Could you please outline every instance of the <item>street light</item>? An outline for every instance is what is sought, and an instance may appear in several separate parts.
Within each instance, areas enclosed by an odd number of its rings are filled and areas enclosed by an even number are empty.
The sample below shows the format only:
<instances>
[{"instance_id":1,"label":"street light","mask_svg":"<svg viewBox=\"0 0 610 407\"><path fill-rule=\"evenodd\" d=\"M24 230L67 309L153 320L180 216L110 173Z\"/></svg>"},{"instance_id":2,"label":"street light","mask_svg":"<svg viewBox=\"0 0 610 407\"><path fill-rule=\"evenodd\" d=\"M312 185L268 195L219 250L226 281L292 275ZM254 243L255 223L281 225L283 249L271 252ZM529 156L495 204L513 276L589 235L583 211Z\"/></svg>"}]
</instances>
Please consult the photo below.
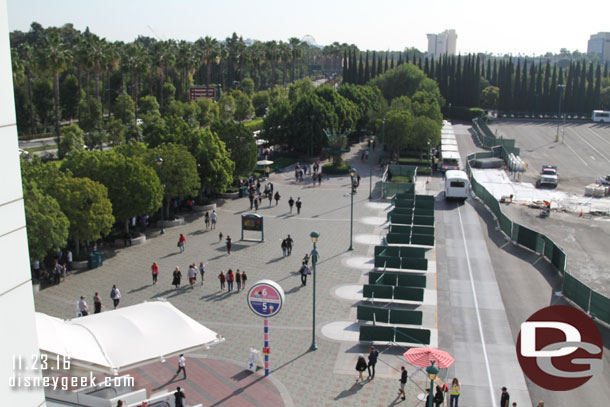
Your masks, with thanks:
<instances>
[{"instance_id":1,"label":"street light","mask_svg":"<svg viewBox=\"0 0 610 407\"><path fill-rule=\"evenodd\" d=\"M559 142L559 130L561 122L561 112L562 94L563 90L566 86L562 84L556 85L559 89L559 100L558 115L558 119L557 132L555 142Z\"/></svg>"},{"instance_id":2,"label":"street light","mask_svg":"<svg viewBox=\"0 0 610 407\"><path fill-rule=\"evenodd\" d=\"M431 365L426 368L426 371L430 379L430 395L429 400L428 407L433 407L434 383L440 370L439 368L434 365L436 361L431 361Z\"/></svg>"},{"instance_id":3,"label":"street light","mask_svg":"<svg viewBox=\"0 0 610 407\"><path fill-rule=\"evenodd\" d=\"M315 129L314 125L315 115L311 115L312 131L310 139L310 156L313 157L313 140Z\"/></svg>"},{"instance_id":4,"label":"street light","mask_svg":"<svg viewBox=\"0 0 610 407\"><path fill-rule=\"evenodd\" d=\"M160 235L165 234L164 227L164 195L162 199L161 216L161 228ZM156 163L160 169L162 168L164 161L159 155L156 160ZM164 192L165 194L165 185L163 185Z\"/></svg>"},{"instance_id":5,"label":"street light","mask_svg":"<svg viewBox=\"0 0 610 407\"><path fill-rule=\"evenodd\" d=\"M351 168L349 173L351 178L351 206L350 227L350 246L348 250L353 250L352 242L353 232L353 198L355 190L354 183L354 177L357 171L353 168Z\"/></svg>"},{"instance_id":6,"label":"street light","mask_svg":"<svg viewBox=\"0 0 610 407\"><path fill-rule=\"evenodd\" d=\"M368 160L369 162L370 182L370 187L369 200L372 200L372 170L371 163L373 159L372 155L372 151L370 147L372 144L370 140L369 142L369 150L368 148L369 154ZM371 137L374 143L375 138L374 135L373 137Z\"/></svg>"},{"instance_id":7,"label":"street light","mask_svg":"<svg viewBox=\"0 0 610 407\"><path fill-rule=\"evenodd\" d=\"M383 151L385 151L385 122L386 120L384 116L382 119L382 141Z\"/></svg>"},{"instance_id":8,"label":"street light","mask_svg":"<svg viewBox=\"0 0 610 407\"><path fill-rule=\"evenodd\" d=\"M427 159L429 162L429 166L431 160L430 151L431 139L428 138L427 141Z\"/></svg>"},{"instance_id":9,"label":"street light","mask_svg":"<svg viewBox=\"0 0 610 407\"><path fill-rule=\"evenodd\" d=\"M318 255L316 248L316 244L320 234L314 231L309 234L313 243L313 249L311 259L312 259L313 273L313 303L312 326L312 343L310 347L310 350L314 351L318 349L318 347L315 341L315 335L316 331L315 327L315 323L316 285L316 266Z\"/></svg>"}]
</instances>

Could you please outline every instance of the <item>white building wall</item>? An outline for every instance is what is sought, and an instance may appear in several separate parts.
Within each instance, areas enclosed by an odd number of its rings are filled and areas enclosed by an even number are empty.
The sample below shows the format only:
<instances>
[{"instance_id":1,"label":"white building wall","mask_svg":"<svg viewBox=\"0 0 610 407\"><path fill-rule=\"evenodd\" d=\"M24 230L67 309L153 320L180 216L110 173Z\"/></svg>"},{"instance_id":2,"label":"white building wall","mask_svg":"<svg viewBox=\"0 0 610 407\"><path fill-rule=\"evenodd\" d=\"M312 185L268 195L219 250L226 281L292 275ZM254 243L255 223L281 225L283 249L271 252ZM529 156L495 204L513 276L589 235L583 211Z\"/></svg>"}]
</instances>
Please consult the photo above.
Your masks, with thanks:
<instances>
[{"instance_id":1,"label":"white building wall","mask_svg":"<svg viewBox=\"0 0 610 407\"><path fill-rule=\"evenodd\" d=\"M0 398L3 406L45 406L43 388L12 387L9 381L12 376L40 377L40 371L17 371L13 369L13 358L20 354L25 362L39 355L34 316L34 304L25 226L25 217L22 191L13 90L6 0L0 0L0 159L2 176L0 178L0 257L2 264L0 284Z\"/></svg>"}]
</instances>

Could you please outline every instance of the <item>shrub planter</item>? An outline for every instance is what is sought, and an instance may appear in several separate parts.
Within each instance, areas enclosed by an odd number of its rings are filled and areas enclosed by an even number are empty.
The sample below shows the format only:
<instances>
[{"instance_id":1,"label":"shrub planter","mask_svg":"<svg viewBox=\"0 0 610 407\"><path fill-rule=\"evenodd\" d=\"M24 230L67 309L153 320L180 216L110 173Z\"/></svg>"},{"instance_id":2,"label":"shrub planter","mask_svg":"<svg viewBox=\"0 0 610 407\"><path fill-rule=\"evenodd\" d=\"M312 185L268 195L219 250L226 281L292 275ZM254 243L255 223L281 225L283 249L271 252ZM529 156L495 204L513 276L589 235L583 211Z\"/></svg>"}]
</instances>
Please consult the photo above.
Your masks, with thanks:
<instances>
[{"instance_id":1,"label":"shrub planter","mask_svg":"<svg viewBox=\"0 0 610 407\"><path fill-rule=\"evenodd\" d=\"M196 212L206 212L210 211L215 210L217 206L216 203L212 203L214 204L204 205L194 205L193 207L193 211Z\"/></svg>"},{"instance_id":2,"label":"shrub planter","mask_svg":"<svg viewBox=\"0 0 610 407\"><path fill-rule=\"evenodd\" d=\"M225 199L237 199L239 196L239 191L234 191L236 192L226 192L222 194L219 195L220 198Z\"/></svg>"},{"instance_id":3,"label":"shrub planter","mask_svg":"<svg viewBox=\"0 0 610 407\"><path fill-rule=\"evenodd\" d=\"M141 245L147 241L146 237L143 233L141 236L135 237L131 239L131 246ZM114 242L114 247L119 248L123 247L129 247L129 243L125 246L125 240L123 239L116 239Z\"/></svg>"},{"instance_id":4,"label":"shrub planter","mask_svg":"<svg viewBox=\"0 0 610 407\"><path fill-rule=\"evenodd\" d=\"M184 218L182 217L177 217L176 219L172 220L157 221L156 224L157 227L162 227L167 228L182 225L184 224Z\"/></svg>"},{"instance_id":5,"label":"shrub planter","mask_svg":"<svg viewBox=\"0 0 610 407\"><path fill-rule=\"evenodd\" d=\"M72 264L72 269L69 271L79 271L86 270L88 267L88 261L86 260L83 260L79 261L73 261Z\"/></svg>"}]
</instances>

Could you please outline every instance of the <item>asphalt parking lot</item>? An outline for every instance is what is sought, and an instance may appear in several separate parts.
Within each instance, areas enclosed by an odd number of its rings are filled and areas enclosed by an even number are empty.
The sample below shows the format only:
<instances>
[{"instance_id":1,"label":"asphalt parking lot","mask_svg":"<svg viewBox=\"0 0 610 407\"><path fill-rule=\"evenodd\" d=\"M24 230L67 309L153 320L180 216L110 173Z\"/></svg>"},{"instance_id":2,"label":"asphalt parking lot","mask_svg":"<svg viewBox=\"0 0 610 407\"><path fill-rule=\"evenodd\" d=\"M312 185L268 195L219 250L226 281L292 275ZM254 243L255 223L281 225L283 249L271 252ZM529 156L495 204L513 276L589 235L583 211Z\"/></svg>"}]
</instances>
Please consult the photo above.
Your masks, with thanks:
<instances>
[{"instance_id":1,"label":"asphalt parking lot","mask_svg":"<svg viewBox=\"0 0 610 407\"><path fill-rule=\"evenodd\" d=\"M555 142L558 131L558 122L545 121L497 120L490 124L490 128L499 136L516 140L516 146L521 149L520 157L528 163L528 168L524 175L523 181L535 183L538 178L542 165L554 165L558 166L559 180L558 190L583 196L585 186L596 181L600 176L610 174L610 125L606 124L590 122L568 122L564 125L559 126L559 141Z\"/></svg>"}]
</instances>

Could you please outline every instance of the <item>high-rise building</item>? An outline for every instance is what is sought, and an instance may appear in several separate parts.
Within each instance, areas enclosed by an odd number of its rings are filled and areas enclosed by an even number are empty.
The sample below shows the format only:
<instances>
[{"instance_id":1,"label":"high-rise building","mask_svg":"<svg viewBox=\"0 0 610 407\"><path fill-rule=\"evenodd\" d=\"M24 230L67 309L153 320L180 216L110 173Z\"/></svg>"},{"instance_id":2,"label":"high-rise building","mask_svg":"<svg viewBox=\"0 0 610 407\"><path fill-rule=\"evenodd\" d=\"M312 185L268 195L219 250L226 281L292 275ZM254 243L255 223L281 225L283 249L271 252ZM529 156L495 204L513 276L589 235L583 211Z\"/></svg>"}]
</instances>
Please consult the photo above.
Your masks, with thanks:
<instances>
[{"instance_id":1,"label":"high-rise building","mask_svg":"<svg viewBox=\"0 0 610 407\"><path fill-rule=\"evenodd\" d=\"M436 58L444 54L452 55L456 55L456 47L457 35L455 29L450 29L438 34L427 34L428 42L428 54Z\"/></svg>"},{"instance_id":2,"label":"high-rise building","mask_svg":"<svg viewBox=\"0 0 610 407\"><path fill-rule=\"evenodd\" d=\"M587 53L597 55L601 61L610 61L610 32L599 32L599 33L591 35L588 44Z\"/></svg>"},{"instance_id":3,"label":"high-rise building","mask_svg":"<svg viewBox=\"0 0 610 407\"><path fill-rule=\"evenodd\" d=\"M6 0L0 0L0 87L2 91L0 95L0 160L3 177L0 183L0 258L2 258L4 271L0 280L0 326L2 330L0 337L0 399L3 405L36 407L46 405L42 385L28 385L18 380L25 377L35 380L41 378L41 367L35 321L34 304L27 241L23 194L22 190L11 66L11 60Z\"/></svg>"}]
</instances>

